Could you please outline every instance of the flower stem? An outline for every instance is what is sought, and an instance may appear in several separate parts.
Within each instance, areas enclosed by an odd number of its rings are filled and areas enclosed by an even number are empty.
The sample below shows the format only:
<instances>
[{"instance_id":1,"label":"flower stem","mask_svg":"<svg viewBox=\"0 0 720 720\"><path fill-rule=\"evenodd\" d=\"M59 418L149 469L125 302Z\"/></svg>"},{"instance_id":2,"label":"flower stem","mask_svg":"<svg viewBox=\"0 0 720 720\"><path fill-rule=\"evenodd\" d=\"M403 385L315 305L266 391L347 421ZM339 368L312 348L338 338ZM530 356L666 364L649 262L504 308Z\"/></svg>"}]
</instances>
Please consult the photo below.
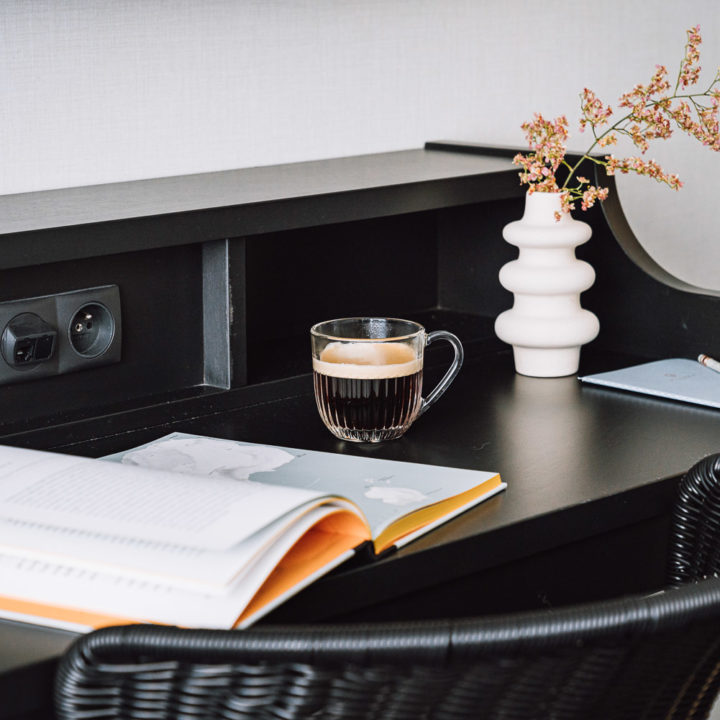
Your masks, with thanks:
<instances>
[{"instance_id":1,"label":"flower stem","mask_svg":"<svg viewBox=\"0 0 720 720\"><path fill-rule=\"evenodd\" d=\"M618 120L611 126L599 135L596 134L594 125L590 122L593 133L594 141L575 164L571 166L567 163L563 163L569 168L569 172L560 190L568 190L568 185L574 176L581 164L586 160L590 160L596 164L606 166L607 162L591 157L592 151L600 142L606 136L613 132L618 132L626 134L631 134L623 127L621 127L623 123L627 123L633 116L635 112L635 107L630 112ZM690 99L697 113L699 107L704 107L696 102L695 98L708 96L716 83L720 80L720 72L707 89L701 93L679 94L675 92L670 96L662 98L658 100L650 100L644 103L643 108L647 108L653 106L657 106L666 101L672 101L678 99Z\"/></svg>"}]
</instances>

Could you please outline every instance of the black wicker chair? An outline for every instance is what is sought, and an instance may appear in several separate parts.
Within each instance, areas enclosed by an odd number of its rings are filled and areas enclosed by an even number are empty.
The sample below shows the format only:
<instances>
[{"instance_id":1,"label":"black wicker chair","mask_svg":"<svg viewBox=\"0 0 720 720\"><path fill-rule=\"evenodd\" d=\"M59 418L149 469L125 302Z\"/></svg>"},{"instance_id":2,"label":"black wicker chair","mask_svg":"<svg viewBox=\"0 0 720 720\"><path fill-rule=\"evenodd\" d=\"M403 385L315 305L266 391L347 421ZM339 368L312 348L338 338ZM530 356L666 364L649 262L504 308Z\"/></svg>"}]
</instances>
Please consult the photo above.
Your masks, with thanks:
<instances>
[{"instance_id":1,"label":"black wicker chair","mask_svg":"<svg viewBox=\"0 0 720 720\"><path fill-rule=\"evenodd\" d=\"M706 577L720 575L720 454L714 454L696 463L680 482L677 500L675 504L670 542L668 575L670 584L677 586Z\"/></svg>"},{"instance_id":2,"label":"black wicker chair","mask_svg":"<svg viewBox=\"0 0 720 720\"><path fill-rule=\"evenodd\" d=\"M683 480L670 563L673 588L651 595L591 603L576 607L465 620L308 627L262 627L245 631L186 630L146 625L103 629L80 638L65 656L57 673L55 700L59 720L101 718L176 720L206 718L292 720L296 718L379 719L463 718L524 719L706 718L717 692L720 663L720 578L700 578L715 571L720 510L715 502L720 455L697 464Z\"/></svg>"}]
</instances>

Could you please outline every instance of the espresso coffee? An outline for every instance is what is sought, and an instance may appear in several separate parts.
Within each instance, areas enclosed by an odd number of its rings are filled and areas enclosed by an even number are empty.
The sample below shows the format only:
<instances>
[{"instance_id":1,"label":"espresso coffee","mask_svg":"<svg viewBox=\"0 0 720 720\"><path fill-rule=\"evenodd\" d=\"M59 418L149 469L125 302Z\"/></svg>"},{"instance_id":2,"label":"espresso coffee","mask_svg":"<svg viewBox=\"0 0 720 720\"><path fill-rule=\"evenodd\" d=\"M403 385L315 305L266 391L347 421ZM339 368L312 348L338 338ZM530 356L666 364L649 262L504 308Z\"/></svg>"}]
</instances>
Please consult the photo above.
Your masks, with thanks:
<instances>
[{"instance_id":1,"label":"espresso coffee","mask_svg":"<svg viewBox=\"0 0 720 720\"><path fill-rule=\"evenodd\" d=\"M313 359L315 395L319 412L324 422L336 436L349 440L374 442L400 437L415 418L422 404L422 358L417 358L412 347L401 342L386 342L382 343L358 342L340 343L329 343L317 359Z\"/></svg>"}]
</instances>

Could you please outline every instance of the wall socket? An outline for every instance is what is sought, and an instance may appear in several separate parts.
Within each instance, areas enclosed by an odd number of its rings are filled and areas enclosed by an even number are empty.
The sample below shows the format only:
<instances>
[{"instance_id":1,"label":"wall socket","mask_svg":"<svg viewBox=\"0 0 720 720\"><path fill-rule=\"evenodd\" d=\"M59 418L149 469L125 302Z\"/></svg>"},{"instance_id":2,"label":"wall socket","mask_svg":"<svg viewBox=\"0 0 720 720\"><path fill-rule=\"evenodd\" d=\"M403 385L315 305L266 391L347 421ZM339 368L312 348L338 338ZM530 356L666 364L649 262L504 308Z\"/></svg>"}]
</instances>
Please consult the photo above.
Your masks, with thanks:
<instances>
[{"instance_id":1,"label":"wall socket","mask_svg":"<svg viewBox=\"0 0 720 720\"><path fill-rule=\"evenodd\" d=\"M119 288L115 284L31 298L0 302L0 384L23 382L45 377L73 372L87 368L119 362L121 355L121 312Z\"/></svg>"}]
</instances>

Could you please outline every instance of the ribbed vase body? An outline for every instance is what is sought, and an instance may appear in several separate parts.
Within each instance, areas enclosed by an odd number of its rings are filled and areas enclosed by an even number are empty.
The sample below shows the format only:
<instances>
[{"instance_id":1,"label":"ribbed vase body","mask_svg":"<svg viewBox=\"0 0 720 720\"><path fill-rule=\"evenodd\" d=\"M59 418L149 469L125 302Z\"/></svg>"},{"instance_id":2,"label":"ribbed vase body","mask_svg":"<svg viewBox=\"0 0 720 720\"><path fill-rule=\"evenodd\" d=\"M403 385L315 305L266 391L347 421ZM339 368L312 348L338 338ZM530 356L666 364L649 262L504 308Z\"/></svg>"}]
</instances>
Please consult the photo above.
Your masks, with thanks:
<instances>
[{"instance_id":1,"label":"ribbed vase body","mask_svg":"<svg viewBox=\"0 0 720 720\"><path fill-rule=\"evenodd\" d=\"M578 370L581 346L596 338L600 324L595 314L581 308L580 293L592 286L596 275L591 265L575 258L575 248L590 238L591 230L588 224L574 219L568 214L562 213L560 221L556 220L555 213L561 210L560 194L535 192L527 195L523 218L504 227L503 236L507 242L520 248L518 258L501 267L499 278L501 285L514 294L513 307L498 316L495 323L496 334L503 341L513 346L515 369L520 374L537 377L556 377L574 374Z\"/></svg>"}]
</instances>

